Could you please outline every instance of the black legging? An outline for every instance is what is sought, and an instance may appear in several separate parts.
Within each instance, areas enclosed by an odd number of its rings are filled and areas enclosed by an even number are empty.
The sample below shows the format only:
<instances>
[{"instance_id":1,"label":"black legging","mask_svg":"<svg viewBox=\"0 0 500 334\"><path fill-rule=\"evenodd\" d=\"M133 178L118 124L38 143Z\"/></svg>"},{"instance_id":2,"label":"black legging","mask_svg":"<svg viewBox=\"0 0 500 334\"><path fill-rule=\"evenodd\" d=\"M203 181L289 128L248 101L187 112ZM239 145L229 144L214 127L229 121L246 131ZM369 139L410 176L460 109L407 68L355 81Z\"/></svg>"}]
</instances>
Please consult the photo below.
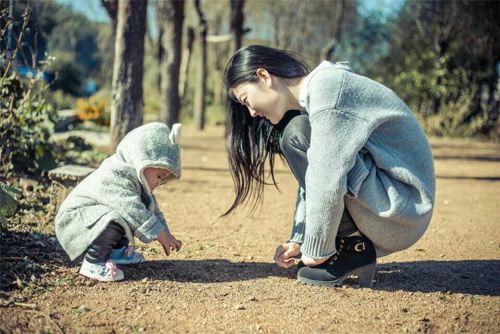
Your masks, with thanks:
<instances>
[{"instance_id":1,"label":"black legging","mask_svg":"<svg viewBox=\"0 0 500 334\"><path fill-rule=\"evenodd\" d=\"M280 148L292 172L300 185L306 192L307 199L307 190L305 186L305 176L308 165L307 155L307 151L310 146L310 142L311 130L308 116L303 114L298 114L295 110L287 113L282 121L277 125L283 128L279 141ZM337 234L338 237L345 237L357 231L358 230L348 210L344 209Z\"/></svg>"},{"instance_id":2,"label":"black legging","mask_svg":"<svg viewBox=\"0 0 500 334\"><path fill-rule=\"evenodd\" d=\"M110 257L112 249L118 249L123 247L128 246L129 242L127 237L125 231L122 226L114 222L110 222L104 230L92 243L88 249L85 256L85 260L91 263L95 263L106 262Z\"/></svg>"}]
</instances>

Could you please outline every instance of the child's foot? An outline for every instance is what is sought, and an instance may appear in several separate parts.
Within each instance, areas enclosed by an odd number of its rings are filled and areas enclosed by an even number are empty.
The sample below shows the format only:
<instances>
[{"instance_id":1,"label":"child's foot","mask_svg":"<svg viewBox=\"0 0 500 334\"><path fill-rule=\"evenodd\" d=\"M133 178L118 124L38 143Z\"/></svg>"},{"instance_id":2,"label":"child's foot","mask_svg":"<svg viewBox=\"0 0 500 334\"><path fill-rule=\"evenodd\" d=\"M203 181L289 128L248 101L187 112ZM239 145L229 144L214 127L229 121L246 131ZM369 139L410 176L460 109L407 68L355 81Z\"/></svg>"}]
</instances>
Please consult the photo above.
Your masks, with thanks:
<instances>
[{"instance_id":1,"label":"child's foot","mask_svg":"<svg viewBox=\"0 0 500 334\"><path fill-rule=\"evenodd\" d=\"M144 256L134 250L134 247L130 246L124 246L124 247L117 249L112 249L111 255L110 256L110 260L111 260L117 264L135 264L144 262Z\"/></svg>"},{"instance_id":2,"label":"child's foot","mask_svg":"<svg viewBox=\"0 0 500 334\"><path fill-rule=\"evenodd\" d=\"M90 263L84 259L79 273L87 277L101 281L108 281L106 282L115 281L119 281L124 279L124 274L122 270L117 267L113 261L108 260L107 262L97 263Z\"/></svg>"}]
</instances>

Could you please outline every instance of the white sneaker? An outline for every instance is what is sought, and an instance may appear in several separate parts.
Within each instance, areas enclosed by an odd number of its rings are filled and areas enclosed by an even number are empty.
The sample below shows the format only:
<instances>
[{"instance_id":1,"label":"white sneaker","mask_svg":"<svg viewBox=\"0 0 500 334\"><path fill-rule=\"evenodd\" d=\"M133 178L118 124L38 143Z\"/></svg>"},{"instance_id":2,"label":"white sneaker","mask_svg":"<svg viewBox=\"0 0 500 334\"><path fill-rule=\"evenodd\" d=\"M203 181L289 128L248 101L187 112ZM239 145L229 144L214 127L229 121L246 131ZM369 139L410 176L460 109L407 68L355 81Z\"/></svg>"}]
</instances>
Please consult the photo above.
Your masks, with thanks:
<instances>
[{"instance_id":1,"label":"white sneaker","mask_svg":"<svg viewBox=\"0 0 500 334\"><path fill-rule=\"evenodd\" d=\"M94 264L89 262L84 259L81 267L79 273L85 276L90 278L108 282L113 281L119 281L124 279L124 274L122 270L117 267L114 262L109 260L106 262L96 263Z\"/></svg>"},{"instance_id":2,"label":"white sneaker","mask_svg":"<svg viewBox=\"0 0 500 334\"><path fill-rule=\"evenodd\" d=\"M117 264L136 264L144 262L145 260L143 255L135 251L133 246L125 246L118 249L112 249L110 259Z\"/></svg>"}]
</instances>

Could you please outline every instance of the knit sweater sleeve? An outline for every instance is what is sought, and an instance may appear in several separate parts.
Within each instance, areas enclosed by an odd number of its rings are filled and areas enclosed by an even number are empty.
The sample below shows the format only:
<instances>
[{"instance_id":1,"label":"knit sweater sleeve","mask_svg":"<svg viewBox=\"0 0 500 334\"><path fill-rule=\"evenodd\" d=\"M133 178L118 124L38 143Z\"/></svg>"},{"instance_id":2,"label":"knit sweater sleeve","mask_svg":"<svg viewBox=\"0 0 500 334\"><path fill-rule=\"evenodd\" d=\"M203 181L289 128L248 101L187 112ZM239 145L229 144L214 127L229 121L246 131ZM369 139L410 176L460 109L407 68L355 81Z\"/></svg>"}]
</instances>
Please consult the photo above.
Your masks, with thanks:
<instances>
[{"instance_id":1,"label":"knit sweater sleeve","mask_svg":"<svg viewBox=\"0 0 500 334\"><path fill-rule=\"evenodd\" d=\"M287 242L293 242L297 243L302 244L304 239L305 226L306 222L306 205L305 190L300 186L297 192L297 197L295 207L294 219L292 229L291 236Z\"/></svg>"},{"instance_id":2,"label":"knit sweater sleeve","mask_svg":"<svg viewBox=\"0 0 500 334\"><path fill-rule=\"evenodd\" d=\"M367 121L356 116L345 110L340 110L336 107L341 98L345 75L331 75L332 71L321 71L308 82L307 109L310 115L311 135L310 147L307 154L309 163L306 175L307 202L306 211L307 223L305 227L304 243L301 248L302 254L314 259L320 259L336 253L335 240L342 214L344 210L344 197L348 190L348 184L347 174L356 162L356 157L371 133L371 126Z\"/></svg>"}]
</instances>

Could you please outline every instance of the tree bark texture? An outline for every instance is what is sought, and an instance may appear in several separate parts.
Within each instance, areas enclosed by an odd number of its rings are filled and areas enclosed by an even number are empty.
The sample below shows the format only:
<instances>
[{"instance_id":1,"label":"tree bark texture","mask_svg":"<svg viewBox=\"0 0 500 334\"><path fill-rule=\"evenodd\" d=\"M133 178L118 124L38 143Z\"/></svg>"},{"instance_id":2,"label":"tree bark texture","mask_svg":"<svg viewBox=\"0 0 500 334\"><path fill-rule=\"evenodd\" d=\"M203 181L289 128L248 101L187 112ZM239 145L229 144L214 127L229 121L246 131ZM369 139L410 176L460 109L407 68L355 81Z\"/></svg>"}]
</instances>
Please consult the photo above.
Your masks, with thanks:
<instances>
[{"instance_id":1,"label":"tree bark texture","mask_svg":"<svg viewBox=\"0 0 500 334\"><path fill-rule=\"evenodd\" d=\"M112 27L113 37L116 36L117 19L118 9L118 0L101 0L101 3L107 12L112 22Z\"/></svg>"},{"instance_id":2,"label":"tree bark texture","mask_svg":"<svg viewBox=\"0 0 500 334\"><path fill-rule=\"evenodd\" d=\"M195 5L199 20L198 35L199 33L199 47L200 53L198 61L198 72L197 76L194 108L194 112L197 129L203 130L205 125L205 113L206 105L205 101L206 89L207 65L207 45L206 38L208 29L206 20L200 4L200 0L195 0Z\"/></svg>"},{"instance_id":3,"label":"tree bark texture","mask_svg":"<svg viewBox=\"0 0 500 334\"><path fill-rule=\"evenodd\" d=\"M146 25L146 14L147 0L137 1L119 1L115 47L115 55L113 71L111 112L111 143L114 150L122 138L130 131L143 124L143 90L142 85L143 75L144 41Z\"/></svg>"},{"instance_id":4,"label":"tree bark texture","mask_svg":"<svg viewBox=\"0 0 500 334\"><path fill-rule=\"evenodd\" d=\"M163 37L163 31L164 27L162 23L165 19L165 12L163 8L164 3L165 2L161 1L157 3L156 12L156 16L158 31L158 35L155 46L155 54L157 63L159 69L160 67L163 56L164 50L162 43ZM156 81L158 92L162 93L161 92L161 79L162 75L160 70L158 70L156 78L157 82Z\"/></svg>"},{"instance_id":5,"label":"tree bark texture","mask_svg":"<svg viewBox=\"0 0 500 334\"><path fill-rule=\"evenodd\" d=\"M183 104L185 94L187 89L187 79L189 71L191 59L193 43L195 36L195 29L190 26L187 30L187 35L186 48L182 55L182 60L180 76L179 81L179 94L181 102Z\"/></svg>"},{"instance_id":6,"label":"tree bark texture","mask_svg":"<svg viewBox=\"0 0 500 334\"><path fill-rule=\"evenodd\" d=\"M243 11L245 0L230 0L231 10L231 29L233 33L233 50L236 51L241 48L242 43L242 39L244 32L243 26L244 24L244 15Z\"/></svg>"},{"instance_id":7,"label":"tree bark texture","mask_svg":"<svg viewBox=\"0 0 500 334\"><path fill-rule=\"evenodd\" d=\"M341 41L342 36L344 16L345 0L338 1L337 12L336 27L334 36L328 44L324 47L323 51L322 60L331 60L336 49L338 45Z\"/></svg>"},{"instance_id":8,"label":"tree bark texture","mask_svg":"<svg viewBox=\"0 0 500 334\"><path fill-rule=\"evenodd\" d=\"M160 119L170 126L179 121L179 115L181 104L179 93L179 80L182 52L182 36L184 16L184 1L172 0L165 0L161 8L164 12L162 16L166 19L161 22L162 30L160 72L161 79L160 92L161 100Z\"/></svg>"}]
</instances>

